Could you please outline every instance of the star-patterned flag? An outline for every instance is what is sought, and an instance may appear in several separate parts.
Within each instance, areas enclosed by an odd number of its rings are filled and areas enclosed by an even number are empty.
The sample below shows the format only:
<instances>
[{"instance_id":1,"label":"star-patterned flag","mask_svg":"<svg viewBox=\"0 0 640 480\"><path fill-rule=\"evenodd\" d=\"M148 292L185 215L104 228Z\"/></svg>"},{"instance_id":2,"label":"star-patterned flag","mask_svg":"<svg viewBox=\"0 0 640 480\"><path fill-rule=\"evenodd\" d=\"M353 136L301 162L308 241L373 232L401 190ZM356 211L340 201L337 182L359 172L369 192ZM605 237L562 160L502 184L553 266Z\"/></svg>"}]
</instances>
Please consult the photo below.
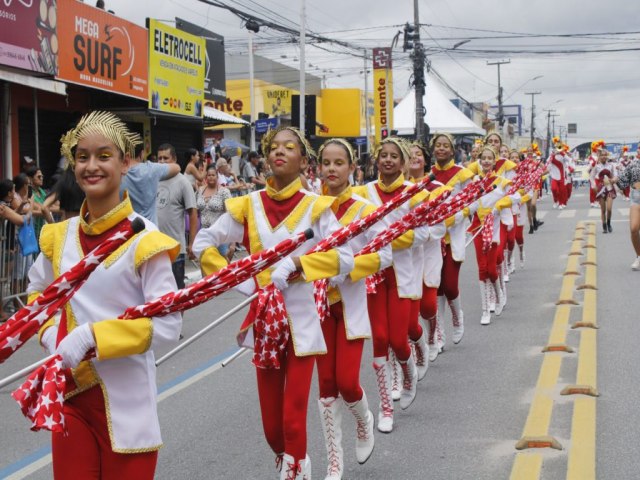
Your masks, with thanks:
<instances>
[{"instance_id":1,"label":"star-patterned flag","mask_svg":"<svg viewBox=\"0 0 640 480\"><path fill-rule=\"evenodd\" d=\"M489 214L485 216L482 228L482 242L483 253L487 253L491 246L493 240L494 224L494 217L493 213L489 213Z\"/></svg>"},{"instance_id":2,"label":"star-patterned flag","mask_svg":"<svg viewBox=\"0 0 640 480\"><path fill-rule=\"evenodd\" d=\"M126 222L103 243L90 252L77 264L61 275L36 298L26 306L17 311L6 323L0 326L0 364L28 341L39 329L42 325L67 303L74 293L78 290L100 263L137 232L144 228L144 222L139 223L134 220L134 222Z\"/></svg>"},{"instance_id":3,"label":"star-patterned flag","mask_svg":"<svg viewBox=\"0 0 640 480\"><path fill-rule=\"evenodd\" d=\"M282 293L273 284L269 285L259 291L253 323L254 347L253 363L256 367L266 369L279 369L290 338L288 318Z\"/></svg>"},{"instance_id":4,"label":"star-patterned flag","mask_svg":"<svg viewBox=\"0 0 640 480\"><path fill-rule=\"evenodd\" d=\"M19 404L23 414L32 422L31 430L36 431L44 429L54 432L64 433L65 421L62 411L63 407L66 381L64 372L62 368L62 360L60 356L55 356L33 372L29 376L22 386L13 392L12 396Z\"/></svg>"},{"instance_id":5,"label":"star-patterned flag","mask_svg":"<svg viewBox=\"0 0 640 480\"><path fill-rule=\"evenodd\" d=\"M119 318L128 319L158 316L189 309L201 304L227 291L261 272L292 252L309 239L313 237L313 229L308 229L289 239L284 240L273 247L243 258L231 263L217 272L207 276L180 290L168 293L161 297L150 301L143 305L128 308Z\"/></svg>"}]
</instances>

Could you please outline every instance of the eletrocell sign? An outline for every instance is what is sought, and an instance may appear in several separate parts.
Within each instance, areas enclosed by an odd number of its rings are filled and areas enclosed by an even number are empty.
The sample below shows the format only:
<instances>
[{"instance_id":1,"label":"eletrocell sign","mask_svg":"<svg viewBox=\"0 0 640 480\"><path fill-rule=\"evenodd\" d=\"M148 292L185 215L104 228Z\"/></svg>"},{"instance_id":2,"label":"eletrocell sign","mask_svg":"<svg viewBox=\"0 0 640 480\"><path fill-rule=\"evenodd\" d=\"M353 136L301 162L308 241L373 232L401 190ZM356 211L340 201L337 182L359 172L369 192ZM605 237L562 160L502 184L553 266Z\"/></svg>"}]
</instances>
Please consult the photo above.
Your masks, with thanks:
<instances>
[{"instance_id":1,"label":"eletrocell sign","mask_svg":"<svg viewBox=\"0 0 640 480\"><path fill-rule=\"evenodd\" d=\"M148 19L149 37L149 108L171 113L201 117L203 112L205 60L205 40L201 38L163 24L154 19Z\"/></svg>"}]
</instances>

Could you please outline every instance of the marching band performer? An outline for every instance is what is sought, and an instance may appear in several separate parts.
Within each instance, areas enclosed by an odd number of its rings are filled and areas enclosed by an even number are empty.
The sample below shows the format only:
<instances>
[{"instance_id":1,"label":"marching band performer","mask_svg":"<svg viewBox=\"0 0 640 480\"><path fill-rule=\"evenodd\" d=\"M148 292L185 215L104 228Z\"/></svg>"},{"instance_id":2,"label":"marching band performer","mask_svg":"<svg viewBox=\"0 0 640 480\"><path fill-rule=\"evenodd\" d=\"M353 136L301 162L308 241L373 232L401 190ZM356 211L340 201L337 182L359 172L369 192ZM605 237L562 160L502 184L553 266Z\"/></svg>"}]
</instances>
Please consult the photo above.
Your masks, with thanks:
<instances>
[{"instance_id":1,"label":"marching band performer","mask_svg":"<svg viewBox=\"0 0 640 480\"><path fill-rule=\"evenodd\" d=\"M503 249L504 255L504 261L501 263L502 267L502 281L507 282L510 280L509 276L512 272L513 260L513 252L515 248L516 240L515 216L517 213L512 211L511 217L507 227L506 238L506 243ZM517 164L509 159L510 149L506 144L501 144L499 151L499 161L505 166L503 171L505 178L512 179L515 175ZM505 212L508 217L508 212Z\"/></svg>"},{"instance_id":2,"label":"marching band performer","mask_svg":"<svg viewBox=\"0 0 640 480\"><path fill-rule=\"evenodd\" d=\"M500 315L506 303L506 298L502 290L499 275L499 262L501 239L506 232L501 221L502 211L508 211L515 202L528 200L527 195L520 199L520 193L505 197L505 190L511 182L495 174L495 169L497 153L487 145L482 151L480 157L480 164L481 170L478 176L483 177L487 175L496 176L495 184L497 188L480 199L470 227L470 232L477 233L479 228L483 228L484 221L490 221L492 214L492 237L487 249L482 234L475 235L474 243L478 265L482 305L481 325L488 325L491 321L491 312L490 305L492 298L492 290L496 301L495 310L496 315Z\"/></svg>"},{"instance_id":3,"label":"marching band performer","mask_svg":"<svg viewBox=\"0 0 640 480\"><path fill-rule=\"evenodd\" d=\"M156 373L153 350L173 346L177 343L181 328L181 314L175 313L159 317L122 320L117 318L127 308L176 290L170 262L178 254L179 246L174 240L159 232L153 224L144 220L146 229L135 236L99 265L72 297L57 320L51 319L40 328L40 341L47 351L61 356L66 376L66 390L63 411L66 433L51 434L54 478L154 479L158 451L162 444L157 412ZM134 212L128 195L121 202L119 190L121 179L127 170L136 145L141 143L140 135L130 132L122 121L112 113L95 111L84 116L77 125L63 136L61 150L86 197L78 217L44 226L40 236L41 253L30 271L28 292L31 301L59 276L73 267L89 252L136 219L144 219ZM96 359L82 360L91 349L95 349Z\"/></svg>"},{"instance_id":4,"label":"marching band performer","mask_svg":"<svg viewBox=\"0 0 640 480\"><path fill-rule=\"evenodd\" d=\"M374 448L374 419L359 380L361 359L365 339L371 338L371 329L367 307L365 277L392 264L391 245L387 245L378 252L359 256L355 260L354 269L349 276L331 278L328 296L330 308L328 317L323 320L322 327L328 354L317 356L317 362L320 397L318 403L328 458L328 463L326 480L342 479L343 463L341 412L338 400L340 396L348 409L354 416L357 430L356 457L361 464L367 461ZM335 138L325 141L318 151L319 169L324 182L323 193L337 198L338 206L336 216L341 225L346 225L371 213L375 208L370 202L354 194L348 180L355 170L354 152L350 144L343 139ZM379 222L349 242L355 254L384 229L384 225Z\"/></svg>"},{"instance_id":5,"label":"marching band performer","mask_svg":"<svg viewBox=\"0 0 640 480\"><path fill-rule=\"evenodd\" d=\"M444 241L444 252L440 284L437 294L437 310L438 338L443 345L434 344L431 340L432 336L430 332L430 360L434 361L444 344L443 326L442 322L445 312L445 301L449 306L452 314L453 332L452 339L454 344L458 344L462 339L464 332L464 319L459 290L459 274L461 265L465 258L465 223L460 221L449 225ZM434 134L431 143L432 156L436 160L430 171L435 175L436 180L453 189L453 194L458 193L471 181L474 175L470 170L454 163L454 155L455 151L453 138L449 135L444 133Z\"/></svg>"},{"instance_id":6,"label":"marching band performer","mask_svg":"<svg viewBox=\"0 0 640 480\"><path fill-rule=\"evenodd\" d=\"M591 148L589 156L587 158L589 178L590 178L590 207L595 208L599 207L599 203L596 199L597 190L596 190L595 179L591 178L591 172L598 162L598 151L604 143L603 141L593 141L591 144Z\"/></svg>"},{"instance_id":7,"label":"marching band performer","mask_svg":"<svg viewBox=\"0 0 640 480\"><path fill-rule=\"evenodd\" d=\"M546 180L546 176L543 175L538 184L532 193L529 202L527 202L527 212L529 223L529 234L533 234L545 222L537 220L537 203L538 199L542 194L542 185ZM541 156L537 143L533 143L527 148L525 159L529 161L537 161Z\"/></svg>"},{"instance_id":8,"label":"marching band performer","mask_svg":"<svg viewBox=\"0 0 640 480\"><path fill-rule=\"evenodd\" d=\"M567 193L565 183L566 157L561 147L562 147L559 137L553 137L553 142L555 151L551 153L547 161L547 166L551 179L551 189L554 203L553 208L563 209L566 208L567 200Z\"/></svg>"},{"instance_id":9,"label":"marching band performer","mask_svg":"<svg viewBox=\"0 0 640 480\"><path fill-rule=\"evenodd\" d=\"M598 152L598 162L591 171L591 176L596 186L596 198L600 204L603 229L603 233L612 233L611 218L613 200L617 197L614 185L617 181L617 165L609 159L609 154L603 142L601 147Z\"/></svg>"},{"instance_id":10,"label":"marching band performer","mask_svg":"<svg viewBox=\"0 0 640 480\"><path fill-rule=\"evenodd\" d=\"M308 160L313 151L304 137L296 128L282 127L271 131L263 137L262 146L273 174L268 180L266 189L227 200L225 213L209 228L200 230L194 242L193 250L199 258L204 273L209 274L224 266L226 262L219 253L217 246L233 242L243 242L248 251L255 253L273 246L282 240L311 227L314 231L314 240L307 241L290 256L254 277L260 289L271 283L282 292L288 322L282 328L291 333L284 336L286 345L280 343L280 368L276 368L255 357L258 392L265 436L276 457L281 479L303 479L311 476L311 464L307 452L306 419L308 399L315 357L326 353L326 346L315 302L312 281L349 273L353 267L352 249L346 245L324 252L303 255L314 244L340 227L332 210L338 204L334 198L313 194L301 188L300 172L306 168ZM253 330L247 328L239 337L246 345L261 348L255 341ZM302 274L305 281L289 281L289 276L297 272Z\"/></svg>"},{"instance_id":11,"label":"marching band performer","mask_svg":"<svg viewBox=\"0 0 640 480\"><path fill-rule=\"evenodd\" d=\"M620 156L619 161L619 172L627 168L631 163L629 156L629 148L626 144L622 148L621 158ZM630 186L626 186L625 188L621 188L621 192L622 191L626 201L630 201Z\"/></svg>"},{"instance_id":12,"label":"marching band performer","mask_svg":"<svg viewBox=\"0 0 640 480\"><path fill-rule=\"evenodd\" d=\"M573 186L573 177L575 170L575 162L573 158L569 152L569 146L566 144L562 144L562 151L565 156L565 186L567 198L567 203L570 199L572 194Z\"/></svg>"},{"instance_id":13,"label":"marching band performer","mask_svg":"<svg viewBox=\"0 0 640 480\"><path fill-rule=\"evenodd\" d=\"M393 257L393 265L383 270L383 283L376 285L377 293L368 295L368 308L371 321L373 338L374 364L380 396L380 411L378 417L378 430L387 434L393 430L393 404L391 396L391 366L387 359L389 347L391 347L400 364L403 377L403 387L401 392L400 405L402 409L408 408L416 397L417 369L412 354L409 338L416 343L424 333L420 331L411 331L410 327L411 299L416 297L412 271L413 267L412 246L423 243L431 238L439 238L445 234L438 228L423 226L408 232L392 243ZM405 142L393 136L383 140L376 148L374 153L379 173L378 181L354 188L354 192L378 206L391 199L410 184L404 180L403 170L411 157ZM387 215L389 224L396 221L429 196L426 192L420 192L409 201Z\"/></svg>"},{"instance_id":14,"label":"marching band performer","mask_svg":"<svg viewBox=\"0 0 640 480\"><path fill-rule=\"evenodd\" d=\"M531 199L526 202L523 202L518 205L513 207L515 237L515 241L519 249L519 254L520 268L523 269L525 262L524 239L524 230L525 220L532 200ZM517 150L511 150L509 154L509 160L517 164L521 163L521 156ZM515 260L510 253L511 271L515 271Z\"/></svg>"}]
</instances>

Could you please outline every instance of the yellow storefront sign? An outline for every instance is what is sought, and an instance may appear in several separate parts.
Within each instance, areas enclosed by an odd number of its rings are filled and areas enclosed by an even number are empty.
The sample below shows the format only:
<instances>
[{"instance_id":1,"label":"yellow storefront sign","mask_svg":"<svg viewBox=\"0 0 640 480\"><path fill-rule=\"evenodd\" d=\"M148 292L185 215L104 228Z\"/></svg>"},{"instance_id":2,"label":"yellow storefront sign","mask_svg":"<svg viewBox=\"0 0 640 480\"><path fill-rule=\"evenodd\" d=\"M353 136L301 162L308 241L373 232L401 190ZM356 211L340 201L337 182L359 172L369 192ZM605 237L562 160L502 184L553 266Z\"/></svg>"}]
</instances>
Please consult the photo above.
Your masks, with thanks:
<instances>
[{"instance_id":1,"label":"yellow storefront sign","mask_svg":"<svg viewBox=\"0 0 640 480\"><path fill-rule=\"evenodd\" d=\"M361 135L361 131L363 106L361 104L363 96L361 90L357 89L323 89L321 94L323 110L319 122L328 129L326 132L319 132L319 136L332 137L357 137Z\"/></svg>"},{"instance_id":2,"label":"yellow storefront sign","mask_svg":"<svg viewBox=\"0 0 640 480\"><path fill-rule=\"evenodd\" d=\"M382 137L382 130L386 129L389 135L393 124L393 88L392 69L391 48L375 48L373 51L374 85L373 83L374 101L375 135L376 142L380 141Z\"/></svg>"},{"instance_id":3,"label":"yellow storefront sign","mask_svg":"<svg viewBox=\"0 0 640 480\"><path fill-rule=\"evenodd\" d=\"M198 117L202 117L204 94L205 56L206 43L204 39L163 24L156 20L148 19L149 37L149 108L171 113Z\"/></svg>"}]
</instances>

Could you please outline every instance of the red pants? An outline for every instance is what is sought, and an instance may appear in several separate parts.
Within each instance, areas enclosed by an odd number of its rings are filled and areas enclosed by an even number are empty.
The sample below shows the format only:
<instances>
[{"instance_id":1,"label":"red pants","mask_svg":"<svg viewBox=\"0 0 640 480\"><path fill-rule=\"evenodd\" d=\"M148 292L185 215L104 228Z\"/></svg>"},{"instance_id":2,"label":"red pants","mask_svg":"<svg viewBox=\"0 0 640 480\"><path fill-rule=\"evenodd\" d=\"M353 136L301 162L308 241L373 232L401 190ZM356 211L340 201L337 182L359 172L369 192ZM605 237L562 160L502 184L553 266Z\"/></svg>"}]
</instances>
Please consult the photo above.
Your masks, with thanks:
<instances>
[{"instance_id":1,"label":"red pants","mask_svg":"<svg viewBox=\"0 0 640 480\"><path fill-rule=\"evenodd\" d=\"M516 240L517 218L514 216L513 218L514 224L511 230L507 230L506 246L509 251L513 251L514 249Z\"/></svg>"},{"instance_id":2,"label":"red pants","mask_svg":"<svg viewBox=\"0 0 640 480\"><path fill-rule=\"evenodd\" d=\"M626 198L629 198L630 192L630 187L626 187L626 188L622 190L623 193Z\"/></svg>"},{"instance_id":3,"label":"red pants","mask_svg":"<svg viewBox=\"0 0 640 480\"><path fill-rule=\"evenodd\" d=\"M515 240L516 242L519 246L523 246L524 242L524 234L523 236L524 226L522 225L517 225L517 223L514 227L515 233Z\"/></svg>"},{"instance_id":4,"label":"red pants","mask_svg":"<svg viewBox=\"0 0 640 480\"><path fill-rule=\"evenodd\" d=\"M95 386L65 401L63 409L67 431L67 435L59 433L52 433L52 450L54 479L59 480L93 479L106 480L125 480L154 479L158 451L127 454L113 452L109 436L103 395L100 386Z\"/></svg>"},{"instance_id":5,"label":"red pants","mask_svg":"<svg viewBox=\"0 0 640 480\"><path fill-rule=\"evenodd\" d=\"M422 336L423 332L422 326L419 321L420 305L421 299L410 299L410 319L408 332L410 340L417 341Z\"/></svg>"},{"instance_id":6,"label":"red pants","mask_svg":"<svg viewBox=\"0 0 640 480\"><path fill-rule=\"evenodd\" d=\"M263 427L266 439L275 454L287 453L292 456L296 462L305 458L307 447L307 438L306 431L308 399L315 360L315 355L297 357L294 352L292 339L287 345L287 354L281 365L281 369L266 369L256 368L258 389Z\"/></svg>"},{"instance_id":7,"label":"red pants","mask_svg":"<svg viewBox=\"0 0 640 480\"><path fill-rule=\"evenodd\" d=\"M388 266L382 273L384 281L378 285L376 294L367 294L368 310L372 328L374 357L387 357L390 345L399 361L406 361L410 357L411 351L408 341L409 325L411 310L411 300L407 298L399 298L394 268Z\"/></svg>"},{"instance_id":8,"label":"red pants","mask_svg":"<svg viewBox=\"0 0 640 480\"><path fill-rule=\"evenodd\" d=\"M451 245L447 244L445 248L445 253L443 257L443 264L441 272L441 282L436 294L440 296L444 295L450 302L459 296L459 274L462 262L454 260L451 250Z\"/></svg>"},{"instance_id":9,"label":"red pants","mask_svg":"<svg viewBox=\"0 0 640 480\"><path fill-rule=\"evenodd\" d=\"M552 195L554 202L560 205L566 205L567 201L567 196L566 187L563 180L555 180L551 179L551 187Z\"/></svg>"},{"instance_id":10,"label":"red pants","mask_svg":"<svg viewBox=\"0 0 640 480\"><path fill-rule=\"evenodd\" d=\"M341 301L330 306L330 316L321 324L327 349L327 355L318 355L316 358L318 374L320 398L337 397L341 395L346 402L353 403L362 399L363 393L359 380L360 366L364 342L362 338L350 340L346 338L346 327L343 315L343 305Z\"/></svg>"},{"instance_id":11,"label":"red pants","mask_svg":"<svg viewBox=\"0 0 640 480\"><path fill-rule=\"evenodd\" d=\"M590 190L590 203L595 203L596 201L596 195L597 193L595 188L591 187Z\"/></svg>"},{"instance_id":12,"label":"red pants","mask_svg":"<svg viewBox=\"0 0 640 480\"><path fill-rule=\"evenodd\" d=\"M483 247L482 234L478 234L474 239L474 244L478 266L479 280L483 281L488 279L492 282L497 281L498 277L497 264L497 257L499 245L493 242L487 252L483 252Z\"/></svg>"},{"instance_id":13,"label":"red pants","mask_svg":"<svg viewBox=\"0 0 640 480\"><path fill-rule=\"evenodd\" d=\"M498 245L496 259L497 265L501 265L504 260L504 252L507 245L507 226L501 223L500 224L500 241Z\"/></svg>"},{"instance_id":14,"label":"red pants","mask_svg":"<svg viewBox=\"0 0 640 480\"><path fill-rule=\"evenodd\" d=\"M567 203L570 198L572 194L572 191L573 183L567 183L569 184L565 184L566 193L566 197Z\"/></svg>"},{"instance_id":15,"label":"red pants","mask_svg":"<svg viewBox=\"0 0 640 480\"><path fill-rule=\"evenodd\" d=\"M437 304L438 289L433 287L427 287L423 282L423 294L420 303L420 315L429 322L429 335L428 344L434 344L435 340L435 334L437 318L436 319L438 305Z\"/></svg>"}]
</instances>

